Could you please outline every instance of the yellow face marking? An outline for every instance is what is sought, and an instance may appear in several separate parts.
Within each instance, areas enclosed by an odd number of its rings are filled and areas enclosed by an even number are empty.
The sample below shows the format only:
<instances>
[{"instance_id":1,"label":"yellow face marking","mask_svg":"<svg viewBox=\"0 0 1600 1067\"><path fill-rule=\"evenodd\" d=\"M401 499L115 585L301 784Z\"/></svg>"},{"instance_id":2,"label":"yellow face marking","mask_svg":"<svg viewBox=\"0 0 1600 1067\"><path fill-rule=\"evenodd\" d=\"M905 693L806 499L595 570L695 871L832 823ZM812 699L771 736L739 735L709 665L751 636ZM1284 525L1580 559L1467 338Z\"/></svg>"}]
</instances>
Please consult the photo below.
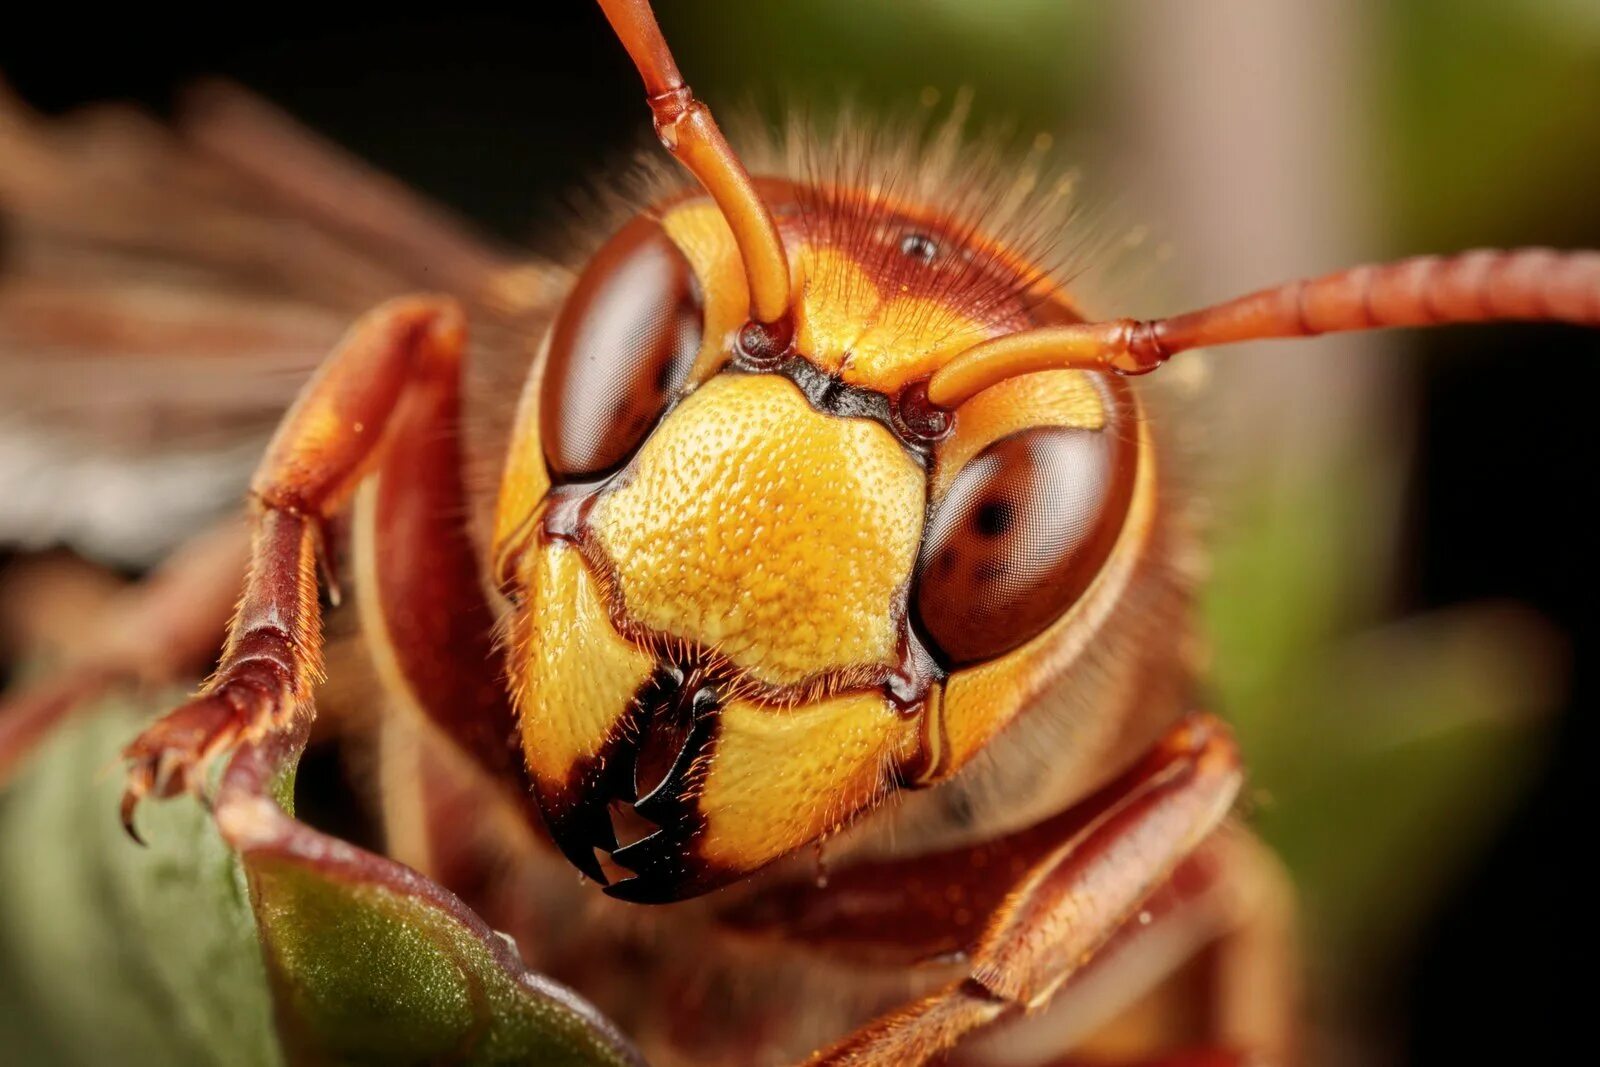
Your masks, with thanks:
<instances>
[{"instance_id":1,"label":"yellow face marking","mask_svg":"<svg viewBox=\"0 0 1600 1067\"><path fill-rule=\"evenodd\" d=\"M848 253L834 248L802 244L797 251L794 274L799 288L796 295L796 348L824 370L839 374L844 382L893 394L909 383L929 375L960 352L995 332L933 298L887 293Z\"/></svg>"},{"instance_id":2,"label":"yellow face marking","mask_svg":"<svg viewBox=\"0 0 1600 1067\"><path fill-rule=\"evenodd\" d=\"M953 478L985 447L1014 433L1033 427L1056 427L1101 430L1107 422L1106 399L1087 374L1077 371L1049 371L1019 377L1002 383L974 397L959 409L952 434L938 446L932 485L933 500L942 500Z\"/></svg>"},{"instance_id":3,"label":"yellow face marking","mask_svg":"<svg viewBox=\"0 0 1600 1067\"><path fill-rule=\"evenodd\" d=\"M842 371L845 381L892 393L918 379L927 377L957 355L990 335L978 322L952 312L947 305L927 297L898 297L884 302L870 328L860 335Z\"/></svg>"},{"instance_id":4,"label":"yellow face marking","mask_svg":"<svg viewBox=\"0 0 1600 1067\"><path fill-rule=\"evenodd\" d=\"M561 783L578 761L595 756L653 670L652 657L615 633L596 584L575 549L556 541L524 555L519 578L530 596L525 610L519 615L513 639L512 665L520 733L528 767L534 775L549 783Z\"/></svg>"},{"instance_id":5,"label":"yellow face marking","mask_svg":"<svg viewBox=\"0 0 1600 1067\"><path fill-rule=\"evenodd\" d=\"M639 452L627 483L599 500L590 517L599 542L613 564L625 614L646 628L713 648L757 680L777 685L802 683L828 671L896 663L903 595L917 552L924 512L924 475L883 425L863 420L836 418L816 412L790 381L772 375L720 376L710 380L667 418Z\"/></svg>"},{"instance_id":6,"label":"yellow face marking","mask_svg":"<svg viewBox=\"0 0 1600 1067\"><path fill-rule=\"evenodd\" d=\"M731 230L722 214L711 200L699 199L669 209L660 219L661 227L683 254L700 283L705 307L705 330L701 349L688 377L690 382L704 381L726 359L738 331L747 320L750 304L747 278Z\"/></svg>"},{"instance_id":7,"label":"yellow face marking","mask_svg":"<svg viewBox=\"0 0 1600 1067\"><path fill-rule=\"evenodd\" d=\"M543 342L519 400L496 504L492 551L496 565L506 551L515 547L514 542L524 536L529 520L550 489L551 483L542 448L540 430L540 396L543 380L543 369L549 346L548 335Z\"/></svg>"},{"instance_id":8,"label":"yellow face marking","mask_svg":"<svg viewBox=\"0 0 1600 1067\"><path fill-rule=\"evenodd\" d=\"M889 794L891 768L913 750L919 738L916 719L898 714L876 693L855 693L791 709L776 709L738 700L721 711L718 738L697 805L708 821L700 849L707 861L748 870L786 854L838 826L851 815Z\"/></svg>"},{"instance_id":9,"label":"yellow face marking","mask_svg":"<svg viewBox=\"0 0 1600 1067\"><path fill-rule=\"evenodd\" d=\"M795 299L796 348L824 370L837 372L881 307L882 302L877 286L851 256L832 248L801 245L796 252L793 274L797 284Z\"/></svg>"}]
</instances>

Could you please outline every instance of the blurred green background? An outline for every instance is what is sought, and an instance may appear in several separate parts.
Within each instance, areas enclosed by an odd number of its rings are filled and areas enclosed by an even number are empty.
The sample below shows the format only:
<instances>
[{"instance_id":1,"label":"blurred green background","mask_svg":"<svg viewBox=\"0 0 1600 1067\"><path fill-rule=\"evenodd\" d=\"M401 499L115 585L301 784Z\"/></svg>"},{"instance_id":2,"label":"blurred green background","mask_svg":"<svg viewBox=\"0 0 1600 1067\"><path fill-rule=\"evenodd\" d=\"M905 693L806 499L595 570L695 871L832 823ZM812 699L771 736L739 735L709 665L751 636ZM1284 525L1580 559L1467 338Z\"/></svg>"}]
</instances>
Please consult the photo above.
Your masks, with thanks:
<instances>
[{"instance_id":1,"label":"blurred green background","mask_svg":"<svg viewBox=\"0 0 1600 1067\"><path fill-rule=\"evenodd\" d=\"M1577 925L1586 923L1573 848L1594 805L1579 791L1596 690L1586 529L1600 345L1584 331L1530 326L1329 340L1220 354L1190 420L1207 430L1203 460L1216 549L1208 609L1215 645L1214 704L1238 725L1253 769L1252 818L1289 864L1302 893L1319 1063L1549 1062L1583 1036ZM1496 244L1600 245L1600 8L1593 0L1120 0L794 0L764 4L663 0L660 18L691 81L716 104L752 102L771 118L800 99L819 109L846 96L871 110L911 105L925 87L974 90L974 120L1052 133L1067 163L1081 167L1096 220L1113 236L1149 235L1121 257L1135 268L1106 294L1135 311L1160 311L1364 259ZM541 243L568 216L547 206L640 143L645 119L635 77L589 4L505 15L462 5L430 17L324 11L314 19L253 10L227 29L152 16L100 25L94 45L69 20L0 42L0 70L46 110L104 97L134 97L159 108L192 76L223 72L255 87L327 133L503 234ZM139 48L109 47L123 28Z\"/></svg>"}]
</instances>

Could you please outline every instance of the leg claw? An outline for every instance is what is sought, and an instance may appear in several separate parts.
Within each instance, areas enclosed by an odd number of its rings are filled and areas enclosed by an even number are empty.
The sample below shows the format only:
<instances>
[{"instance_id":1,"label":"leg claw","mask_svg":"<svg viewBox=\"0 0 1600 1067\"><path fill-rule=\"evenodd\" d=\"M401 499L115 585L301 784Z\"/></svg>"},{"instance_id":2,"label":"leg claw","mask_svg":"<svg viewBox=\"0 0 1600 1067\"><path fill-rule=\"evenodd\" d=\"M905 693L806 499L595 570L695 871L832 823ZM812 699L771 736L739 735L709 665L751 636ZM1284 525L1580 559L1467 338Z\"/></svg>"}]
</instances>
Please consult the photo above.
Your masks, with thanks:
<instances>
[{"instance_id":1,"label":"leg claw","mask_svg":"<svg viewBox=\"0 0 1600 1067\"><path fill-rule=\"evenodd\" d=\"M193 699L156 722L123 750L123 758L128 761L127 781L119 810L125 831L138 843L144 843L133 822L138 804L147 796L165 798L187 793L202 796L213 761L230 753L241 741L248 718L244 704L225 688Z\"/></svg>"}]
</instances>

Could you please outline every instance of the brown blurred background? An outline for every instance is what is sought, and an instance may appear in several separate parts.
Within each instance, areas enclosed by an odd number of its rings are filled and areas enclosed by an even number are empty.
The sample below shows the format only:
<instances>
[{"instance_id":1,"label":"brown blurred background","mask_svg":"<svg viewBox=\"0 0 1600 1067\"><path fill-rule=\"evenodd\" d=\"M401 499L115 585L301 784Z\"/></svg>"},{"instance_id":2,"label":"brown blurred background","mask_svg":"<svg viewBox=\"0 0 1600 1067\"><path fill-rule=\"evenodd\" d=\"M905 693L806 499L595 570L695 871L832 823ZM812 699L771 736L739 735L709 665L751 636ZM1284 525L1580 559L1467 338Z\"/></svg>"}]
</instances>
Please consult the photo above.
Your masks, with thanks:
<instances>
[{"instance_id":1,"label":"brown blurred background","mask_svg":"<svg viewBox=\"0 0 1600 1067\"><path fill-rule=\"evenodd\" d=\"M1587 1037L1579 943L1593 938L1576 862L1593 808L1579 766L1594 743L1598 680L1586 500L1593 496L1592 406L1600 395L1600 335L1552 326L1449 330L1262 347L1219 354L1201 418L1212 428L1217 557L1210 611L1217 649L1216 705L1238 724L1255 767L1254 816L1301 884L1319 1047L1328 1063L1553 1062ZM846 94L873 110L972 87L976 122L1011 121L1023 140L1046 131L1083 175L1095 218L1127 269L1112 294L1132 312L1157 312L1361 260L1496 244L1600 245L1600 7L1591 0L1129 0L793 0L780 4L662 0L660 17L690 79L715 103L753 102L770 118L798 99L819 110ZM640 142L645 117L635 77L591 4L570 2L503 16L462 3L430 18L324 9L308 15L252 8L201 18L38 10L0 36L0 72L31 105L52 113L100 99L134 99L160 112L184 83L211 73L239 79L320 130L503 235L542 246L571 218L562 198Z\"/></svg>"}]
</instances>

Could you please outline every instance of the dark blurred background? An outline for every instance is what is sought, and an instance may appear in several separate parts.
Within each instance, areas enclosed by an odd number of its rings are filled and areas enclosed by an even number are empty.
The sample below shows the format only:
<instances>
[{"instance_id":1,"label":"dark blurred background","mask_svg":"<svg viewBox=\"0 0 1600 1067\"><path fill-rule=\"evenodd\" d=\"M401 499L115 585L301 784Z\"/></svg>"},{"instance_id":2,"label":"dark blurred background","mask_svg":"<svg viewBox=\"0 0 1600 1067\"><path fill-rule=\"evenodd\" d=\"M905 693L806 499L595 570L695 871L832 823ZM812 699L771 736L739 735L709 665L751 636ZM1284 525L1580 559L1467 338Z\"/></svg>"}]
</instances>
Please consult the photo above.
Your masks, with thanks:
<instances>
[{"instance_id":1,"label":"dark blurred background","mask_svg":"<svg viewBox=\"0 0 1600 1067\"><path fill-rule=\"evenodd\" d=\"M1582 945L1592 941L1592 910L1579 894L1578 859L1593 811L1580 767L1595 746L1596 644L1586 500L1594 497L1592 407L1600 396L1600 334L1553 327L1500 327L1309 343L1221 354L1199 417L1213 420L1217 556L1211 607L1219 707L1238 723L1255 766L1255 818L1302 885L1318 1044L1329 1063L1553 1062L1588 1039ZM1589 0L1350 0L1076 3L1053 0L794 0L784 5L664 1L657 7L687 75L713 103L755 102L771 118L796 98L821 108L846 93L873 109L971 86L976 117L1052 134L1081 166L1104 219L1131 219L1120 258L1151 263L1131 310L1159 311L1363 259L1500 244L1600 245L1600 6ZM27 101L48 113L111 97L166 110L176 90L203 74L237 78L329 136L506 237L540 244L571 216L550 206L641 143L645 114L636 78L592 4L571 2L500 15L459 3L431 18L333 10L278 15L258 7L191 17L36 9L0 37L0 72Z\"/></svg>"}]
</instances>

